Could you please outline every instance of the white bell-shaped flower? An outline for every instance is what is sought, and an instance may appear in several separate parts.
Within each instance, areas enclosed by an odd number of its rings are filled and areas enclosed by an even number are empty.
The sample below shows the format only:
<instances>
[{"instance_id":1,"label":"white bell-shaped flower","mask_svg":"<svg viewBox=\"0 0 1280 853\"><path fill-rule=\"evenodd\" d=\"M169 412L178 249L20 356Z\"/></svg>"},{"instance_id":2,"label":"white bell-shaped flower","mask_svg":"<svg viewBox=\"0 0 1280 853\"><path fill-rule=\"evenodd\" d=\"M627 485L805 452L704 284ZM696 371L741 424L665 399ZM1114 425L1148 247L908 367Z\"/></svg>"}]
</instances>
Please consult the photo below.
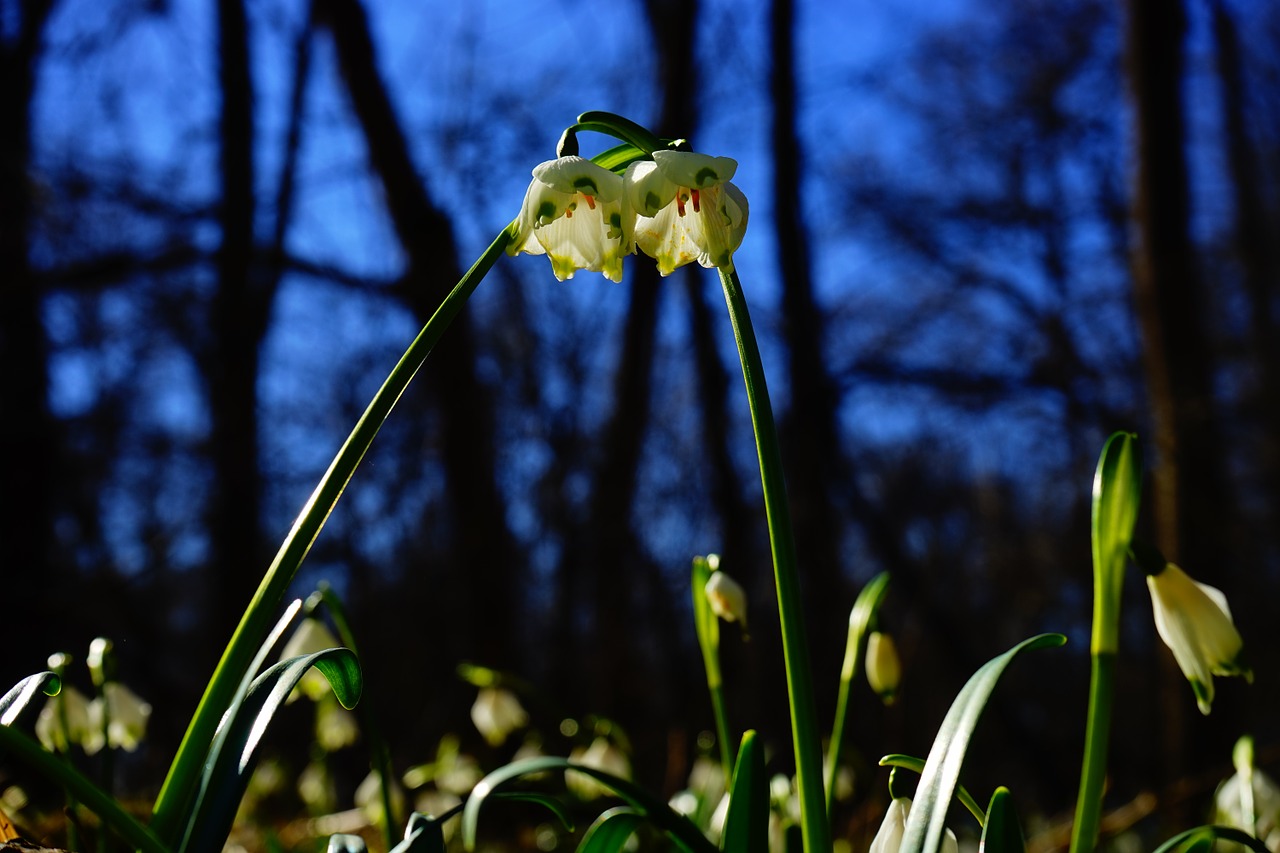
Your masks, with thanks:
<instances>
[{"instance_id":1,"label":"white bell-shaped flower","mask_svg":"<svg viewBox=\"0 0 1280 853\"><path fill-rule=\"evenodd\" d=\"M571 762L602 771L623 779L631 779L631 764L625 753L607 737L597 736L587 748L578 747L574 749L568 757ZM565 777L567 786L582 799L587 800L608 795L612 792L607 786L591 777L575 772L568 772Z\"/></svg>"},{"instance_id":2,"label":"white bell-shaped flower","mask_svg":"<svg viewBox=\"0 0 1280 853\"><path fill-rule=\"evenodd\" d=\"M732 253L741 245L748 219L748 199L729 181L738 167L733 159L682 151L658 150L653 153L653 160L637 161L629 166L625 176L628 204L635 215L633 243L642 251L656 260L661 274L665 276L680 266L695 261L707 268L718 267L733 270Z\"/></svg>"},{"instance_id":3,"label":"white bell-shaped flower","mask_svg":"<svg viewBox=\"0 0 1280 853\"><path fill-rule=\"evenodd\" d=\"M528 715L516 695L509 690L497 687L482 687L479 692L470 712L472 721L480 733L491 746L500 746L512 732L525 726L528 722Z\"/></svg>"},{"instance_id":4,"label":"white bell-shaped flower","mask_svg":"<svg viewBox=\"0 0 1280 853\"><path fill-rule=\"evenodd\" d=\"M738 583L722 571L714 571L705 584L704 590L712 610L717 616L729 622L738 622L745 626L747 618L747 603L745 591Z\"/></svg>"},{"instance_id":5,"label":"white bell-shaped flower","mask_svg":"<svg viewBox=\"0 0 1280 853\"><path fill-rule=\"evenodd\" d=\"M1146 576L1152 599L1155 624L1160 636L1173 653L1180 668L1192 686L1201 714L1209 715L1214 695L1213 675L1240 675L1251 681L1253 673L1243 659L1243 641L1232 620L1225 595L1216 588L1196 582L1174 564L1168 563L1162 571Z\"/></svg>"},{"instance_id":6,"label":"white bell-shaped flower","mask_svg":"<svg viewBox=\"0 0 1280 853\"><path fill-rule=\"evenodd\" d=\"M65 752L71 744L84 744L89 731L89 701L77 688L64 684L60 692L47 700L36 721L35 730L38 739L47 750Z\"/></svg>"},{"instance_id":7,"label":"white bell-shaped flower","mask_svg":"<svg viewBox=\"0 0 1280 853\"><path fill-rule=\"evenodd\" d=\"M89 725L83 744L86 754L92 755L108 744L112 749L123 749L130 752L134 751L145 734L152 709L150 705L135 694L127 687L115 681L108 681L102 686L103 695L89 703L88 712ZM103 719L104 709L107 715L105 743L103 729Z\"/></svg>"},{"instance_id":8,"label":"white bell-shaped flower","mask_svg":"<svg viewBox=\"0 0 1280 853\"><path fill-rule=\"evenodd\" d=\"M557 280L571 279L578 269L600 272L612 281L621 282L624 255L628 253L632 217L625 209L624 186L622 177L582 157L571 155L540 163L533 171L533 179L526 193L517 225L518 231L506 250L511 256L520 252L549 255Z\"/></svg>"}]
</instances>

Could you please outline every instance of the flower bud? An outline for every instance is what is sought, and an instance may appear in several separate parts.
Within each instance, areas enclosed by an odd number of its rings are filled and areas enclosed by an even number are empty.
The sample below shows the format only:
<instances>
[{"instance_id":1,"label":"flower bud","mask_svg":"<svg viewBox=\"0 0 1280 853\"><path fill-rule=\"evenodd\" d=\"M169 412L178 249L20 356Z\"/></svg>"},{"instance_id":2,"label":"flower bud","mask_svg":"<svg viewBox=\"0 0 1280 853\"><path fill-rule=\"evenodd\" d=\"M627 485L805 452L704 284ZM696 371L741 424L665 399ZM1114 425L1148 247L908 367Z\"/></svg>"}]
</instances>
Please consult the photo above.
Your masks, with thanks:
<instances>
[{"instance_id":1,"label":"flower bud","mask_svg":"<svg viewBox=\"0 0 1280 853\"><path fill-rule=\"evenodd\" d=\"M491 746L500 746L507 738L510 733L528 724L528 715L516 695L507 689L495 687L483 687L479 692L471 710L471 719L480 733Z\"/></svg>"},{"instance_id":2,"label":"flower bud","mask_svg":"<svg viewBox=\"0 0 1280 853\"><path fill-rule=\"evenodd\" d=\"M741 586L722 571L714 571L705 584L705 593L713 611L717 616L729 622L740 622L745 629L747 618L747 605L745 592Z\"/></svg>"},{"instance_id":3,"label":"flower bud","mask_svg":"<svg viewBox=\"0 0 1280 853\"><path fill-rule=\"evenodd\" d=\"M866 658L866 673L868 682L874 692L878 694L886 705L895 702L897 692L901 679L901 666L894 641L889 635L876 631L871 633L868 639Z\"/></svg>"}]
</instances>

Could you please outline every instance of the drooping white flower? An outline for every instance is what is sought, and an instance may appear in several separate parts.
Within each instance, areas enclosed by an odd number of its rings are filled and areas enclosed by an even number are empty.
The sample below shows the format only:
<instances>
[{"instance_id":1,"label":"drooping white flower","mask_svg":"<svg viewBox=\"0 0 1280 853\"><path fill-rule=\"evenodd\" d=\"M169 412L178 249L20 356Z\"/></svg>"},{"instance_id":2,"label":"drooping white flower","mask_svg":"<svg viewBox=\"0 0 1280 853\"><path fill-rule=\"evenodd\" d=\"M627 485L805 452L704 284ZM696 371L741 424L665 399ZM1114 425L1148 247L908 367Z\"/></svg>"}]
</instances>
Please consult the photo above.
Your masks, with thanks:
<instances>
[{"instance_id":1,"label":"drooping white flower","mask_svg":"<svg viewBox=\"0 0 1280 853\"><path fill-rule=\"evenodd\" d=\"M570 753L569 758L571 762L602 771L623 779L631 779L631 764L625 753L607 737L597 736L587 748L577 747ZM566 776L566 785L582 799L587 800L608 795L612 790L593 778L577 772L568 772Z\"/></svg>"},{"instance_id":2,"label":"drooping white flower","mask_svg":"<svg viewBox=\"0 0 1280 853\"><path fill-rule=\"evenodd\" d=\"M741 586L722 571L715 571L709 577L704 588L707 598L712 610L718 617L730 622L739 622L745 627L747 618L747 604L745 592Z\"/></svg>"},{"instance_id":3,"label":"drooping white flower","mask_svg":"<svg viewBox=\"0 0 1280 853\"><path fill-rule=\"evenodd\" d=\"M130 752L134 751L144 736L152 707L127 687L115 681L107 681L102 688L103 695L92 700L88 707L88 727L83 744L86 754L92 755L108 744L112 749L123 749ZM107 715L106 738L104 743L103 724L104 710Z\"/></svg>"},{"instance_id":4,"label":"drooping white flower","mask_svg":"<svg viewBox=\"0 0 1280 853\"><path fill-rule=\"evenodd\" d=\"M866 673L868 682L874 692L879 695L885 704L891 704L895 701L897 692L901 679L901 666L895 643L891 636L875 630L868 638L866 657Z\"/></svg>"},{"instance_id":5,"label":"drooping white flower","mask_svg":"<svg viewBox=\"0 0 1280 853\"><path fill-rule=\"evenodd\" d=\"M657 261L660 273L665 276L680 266L695 261L707 268L720 267L732 271L732 253L741 245L748 219L748 200L730 181L738 166L733 159L682 151L658 150L653 153L653 160L636 161L628 167L625 177L629 206L635 215L633 244Z\"/></svg>"},{"instance_id":6,"label":"drooping white flower","mask_svg":"<svg viewBox=\"0 0 1280 853\"><path fill-rule=\"evenodd\" d=\"M533 171L533 179L526 193L518 221L518 231L506 249L511 256L520 252L549 255L555 276L561 281L572 278L578 269L600 272L612 281L621 282L623 256L629 252L631 216L625 209L624 186L622 177L582 157L571 155L540 163Z\"/></svg>"},{"instance_id":7,"label":"drooping white flower","mask_svg":"<svg viewBox=\"0 0 1280 853\"><path fill-rule=\"evenodd\" d=\"M504 742L510 733L528 724L528 715L515 694L509 690L497 687L485 687L480 689L476 699L471 708L471 719L479 732L491 746L499 746Z\"/></svg>"},{"instance_id":8,"label":"drooping white flower","mask_svg":"<svg viewBox=\"0 0 1280 853\"><path fill-rule=\"evenodd\" d=\"M1241 675L1252 681L1252 673L1243 658L1243 641L1233 623L1225 595L1216 588L1196 582L1175 565L1169 562L1162 571L1146 576L1152 599L1155 624L1160 636L1173 653L1180 668L1192 686L1201 714L1209 715L1214 695L1213 675Z\"/></svg>"},{"instance_id":9,"label":"drooping white flower","mask_svg":"<svg viewBox=\"0 0 1280 853\"><path fill-rule=\"evenodd\" d=\"M71 744L84 744L90 727L89 712L89 701L77 688L64 684L60 692L47 700L36 721L35 730L38 739L47 750L65 752Z\"/></svg>"},{"instance_id":10,"label":"drooping white flower","mask_svg":"<svg viewBox=\"0 0 1280 853\"><path fill-rule=\"evenodd\" d=\"M901 846L912 803L910 798L901 797L892 799L880 828L870 845L868 853L897 853ZM941 847L942 853L958 853L958 845L956 837L950 829L946 829Z\"/></svg>"}]
</instances>

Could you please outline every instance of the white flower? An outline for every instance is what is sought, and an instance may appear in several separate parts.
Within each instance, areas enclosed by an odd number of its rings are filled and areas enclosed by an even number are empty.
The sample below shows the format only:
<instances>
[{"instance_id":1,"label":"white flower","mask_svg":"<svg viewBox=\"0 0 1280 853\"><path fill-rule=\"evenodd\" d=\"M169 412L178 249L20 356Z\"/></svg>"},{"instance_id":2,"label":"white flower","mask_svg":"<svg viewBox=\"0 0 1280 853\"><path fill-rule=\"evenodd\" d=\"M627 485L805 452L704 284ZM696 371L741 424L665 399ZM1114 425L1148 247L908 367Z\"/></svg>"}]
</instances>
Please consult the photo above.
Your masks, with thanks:
<instances>
[{"instance_id":1,"label":"white flower","mask_svg":"<svg viewBox=\"0 0 1280 853\"><path fill-rule=\"evenodd\" d=\"M889 635L876 631L869 635L866 656L866 673L868 682L874 692L887 704L893 704L901 679L901 666L894 641Z\"/></svg>"},{"instance_id":2,"label":"white flower","mask_svg":"<svg viewBox=\"0 0 1280 853\"><path fill-rule=\"evenodd\" d=\"M533 171L533 180L527 190L518 221L518 232L506 249L511 256L521 252L549 255L555 276L561 281L572 278L578 269L600 272L614 282L621 282L623 257L629 250L632 216L625 210L624 187L622 177L582 157L571 155L540 163Z\"/></svg>"},{"instance_id":3,"label":"white flower","mask_svg":"<svg viewBox=\"0 0 1280 853\"><path fill-rule=\"evenodd\" d=\"M1175 565L1169 562L1161 572L1146 576L1152 599L1155 624L1161 638L1171 650L1182 672L1191 684L1201 713L1209 715L1214 695L1213 675L1241 675L1252 681L1252 672L1244 662L1242 638L1233 624L1225 596L1218 589L1194 581Z\"/></svg>"},{"instance_id":4,"label":"white flower","mask_svg":"<svg viewBox=\"0 0 1280 853\"><path fill-rule=\"evenodd\" d=\"M910 798L900 797L892 800L881 825L869 848L868 853L896 853L900 849L912 802ZM941 846L942 853L958 853L958 844L953 832L947 828Z\"/></svg>"},{"instance_id":5,"label":"white flower","mask_svg":"<svg viewBox=\"0 0 1280 853\"><path fill-rule=\"evenodd\" d=\"M747 615L747 604L745 592L741 586L722 571L715 571L709 577L704 588L705 593L712 610L717 616L729 622L739 622L745 627Z\"/></svg>"},{"instance_id":6,"label":"white flower","mask_svg":"<svg viewBox=\"0 0 1280 853\"><path fill-rule=\"evenodd\" d=\"M631 779L631 765L626 755L606 737L598 735L586 749L579 747L574 749L568 757L571 762L602 771L624 779ZM610 794L611 790L593 778L577 772L568 772L566 776L566 785L582 799L587 800Z\"/></svg>"},{"instance_id":7,"label":"white flower","mask_svg":"<svg viewBox=\"0 0 1280 853\"><path fill-rule=\"evenodd\" d=\"M152 710L150 705L125 686L115 681L108 681L103 686L103 696L94 699L88 706L88 719L89 725L83 744L86 754L93 755L104 747L103 726L104 703L107 714L107 728L106 739L111 748L133 752L145 734L148 721Z\"/></svg>"},{"instance_id":8,"label":"white flower","mask_svg":"<svg viewBox=\"0 0 1280 853\"><path fill-rule=\"evenodd\" d=\"M653 160L637 161L629 166L625 176L628 205L635 215L633 242L639 249L656 260L661 274L666 276L679 266L695 261L708 268L719 267L732 271L732 254L742 242L748 218L748 204L745 196L729 180L736 171L736 162L729 158L680 151L658 150L653 153Z\"/></svg>"},{"instance_id":9,"label":"white flower","mask_svg":"<svg viewBox=\"0 0 1280 853\"><path fill-rule=\"evenodd\" d=\"M528 715L516 695L509 690L495 687L485 687L480 689L476 699L471 709L471 718L477 729L491 746L500 746L510 733L528 724Z\"/></svg>"},{"instance_id":10,"label":"white flower","mask_svg":"<svg viewBox=\"0 0 1280 853\"><path fill-rule=\"evenodd\" d=\"M71 743L84 745L89 729L89 700L76 688L64 684L60 692L46 701L35 724L35 732L42 745L49 751L65 752Z\"/></svg>"}]
</instances>

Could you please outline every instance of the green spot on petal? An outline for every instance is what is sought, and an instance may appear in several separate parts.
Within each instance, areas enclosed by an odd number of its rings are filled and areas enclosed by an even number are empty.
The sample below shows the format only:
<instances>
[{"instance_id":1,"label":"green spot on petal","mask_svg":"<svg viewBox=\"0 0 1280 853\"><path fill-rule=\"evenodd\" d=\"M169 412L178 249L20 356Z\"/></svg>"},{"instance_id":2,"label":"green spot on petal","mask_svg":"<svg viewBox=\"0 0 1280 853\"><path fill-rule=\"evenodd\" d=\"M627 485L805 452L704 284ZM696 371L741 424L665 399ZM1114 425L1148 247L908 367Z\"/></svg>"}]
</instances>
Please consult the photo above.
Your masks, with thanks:
<instances>
[{"instance_id":1,"label":"green spot on petal","mask_svg":"<svg viewBox=\"0 0 1280 853\"><path fill-rule=\"evenodd\" d=\"M706 186L710 183L714 183L718 181L718 175L716 171L709 167L704 167L695 174L694 182L698 187L702 187Z\"/></svg>"},{"instance_id":2,"label":"green spot on petal","mask_svg":"<svg viewBox=\"0 0 1280 853\"><path fill-rule=\"evenodd\" d=\"M610 225L615 228L621 228L622 221L621 214L617 212L613 212L610 216Z\"/></svg>"},{"instance_id":3,"label":"green spot on petal","mask_svg":"<svg viewBox=\"0 0 1280 853\"><path fill-rule=\"evenodd\" d=\"M575 189L593 196L599 195L598 188L594 180L588 176L582 176L577 178L572 182ZM586 192L589 188L590 192Z\"/></svg>"},{"instance_id":4,"label":"green spot on petal","mask_svg":"<svg viewBox=\"0 0 1280 853\"><path fill-rule=\"evenodd\" d=\"M554 203L550 201L543 201L540 205L537 212L537 217L538 221L545 224L554 218L556 211L556 207Z\"/></svg>"},{"instance_id":5,"label":"green spot on petal","mask_svg":"<svg viewBox=\"0 0 1280 853\"><path fill-rule=\"evenodd\" d=\"M646 210L650 212L655 212L662 207L661 201L657 194L651 191L646 194L645 201Z\"/></svg>"}]
</instances>

